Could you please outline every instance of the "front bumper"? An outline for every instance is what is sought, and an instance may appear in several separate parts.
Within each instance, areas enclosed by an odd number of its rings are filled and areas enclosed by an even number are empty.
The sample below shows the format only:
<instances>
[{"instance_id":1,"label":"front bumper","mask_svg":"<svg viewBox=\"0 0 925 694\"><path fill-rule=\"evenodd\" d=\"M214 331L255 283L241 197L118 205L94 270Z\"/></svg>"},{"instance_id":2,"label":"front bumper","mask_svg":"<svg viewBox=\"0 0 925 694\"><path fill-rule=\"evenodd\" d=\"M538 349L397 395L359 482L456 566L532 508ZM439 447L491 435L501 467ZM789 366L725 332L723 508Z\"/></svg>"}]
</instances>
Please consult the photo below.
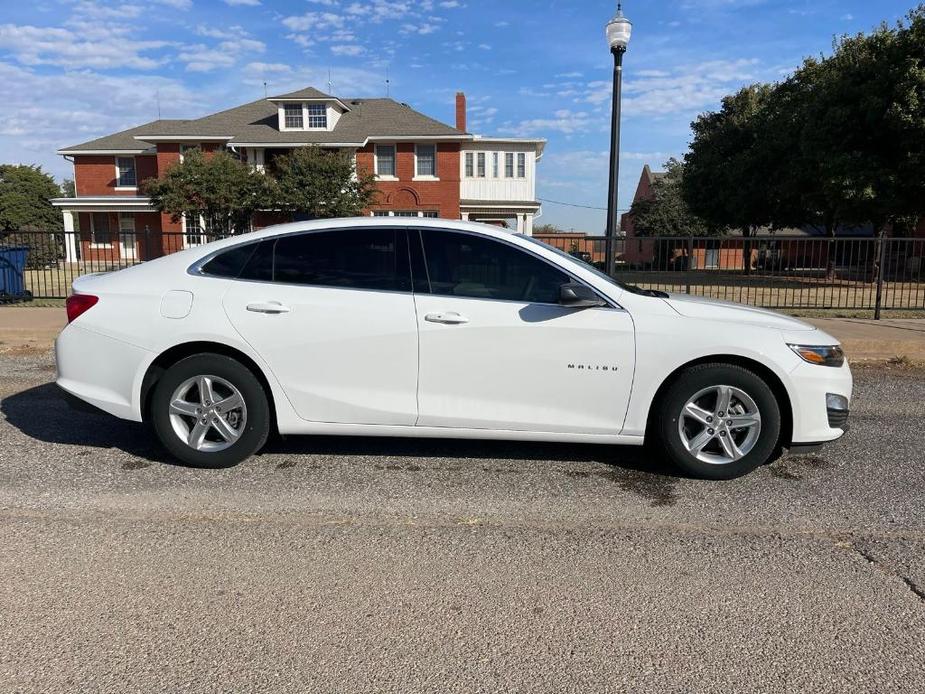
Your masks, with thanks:
<instances>
[{"instance_id":1,"label":"front bumper","mask_svg":"<svg viewBox=\"0 0 925 694\"><path fill-rule=\"evenodd\" d=\"M842 367L835 368L802 363L790 373L792 386L791 397L793 412L793 423L792 446L807 446L833 441L841 437L848 429L849 408L853 389L853 380L847 361Z\"/></svg>"}]
</instances>

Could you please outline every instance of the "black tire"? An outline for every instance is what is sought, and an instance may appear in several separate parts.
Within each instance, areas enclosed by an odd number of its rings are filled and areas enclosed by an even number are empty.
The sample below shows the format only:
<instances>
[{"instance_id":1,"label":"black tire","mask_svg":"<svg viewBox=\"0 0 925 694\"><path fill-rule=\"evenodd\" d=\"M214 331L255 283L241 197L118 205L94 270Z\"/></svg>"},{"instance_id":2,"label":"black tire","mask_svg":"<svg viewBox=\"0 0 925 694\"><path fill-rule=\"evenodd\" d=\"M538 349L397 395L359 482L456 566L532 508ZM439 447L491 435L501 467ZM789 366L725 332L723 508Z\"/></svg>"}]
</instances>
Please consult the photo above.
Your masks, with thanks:
<instances>
[{"instance_id":1,"label":"black tire","mask_svg":"<svg viewBox=\"0 0 925 694\"><path fill-rule=\"evenodd\" d=\"M769 462L778 452L781 429L780 406L772 389L759 375L745 368L733 364L709 363L695 366L685 371L672 382L656 405L656 419L653 429L658 436L660 445L668 460L689 475L710 480L726 480L740 477ZM741 390L752 399L760 414L760 431L750 451L738 460L726 463L705 462L689 451L682 440L679 424L682 411L689 399L703 390L720 385L728 385ZM735 436L743 436L740 431Z\"/></svg>"},{"instance_id":2,"label":"black tire","mask_svg":"<svg viewBox=\"0 0 925 694\"><path fill-rule=\"evenodd\" d=\"M260 450L266 442L270 429L270 411L267 396L260 382L251 370L234 359L223 355L204 353L184 358L168 368L155 386L151 402L150 417L157 437L170 454L183 463L192 466L206 468L222 468L234 466ZM172 395L188 379L204 375L217 377L230 383L240 392L246 407L246 418L241 426L239 437L228 447L222 450L208 451L197 450L181 440L173 427L170 415L170 406ZM212 432L213 439L217 437L216 432Z\"/></svg>"}]
</instances>

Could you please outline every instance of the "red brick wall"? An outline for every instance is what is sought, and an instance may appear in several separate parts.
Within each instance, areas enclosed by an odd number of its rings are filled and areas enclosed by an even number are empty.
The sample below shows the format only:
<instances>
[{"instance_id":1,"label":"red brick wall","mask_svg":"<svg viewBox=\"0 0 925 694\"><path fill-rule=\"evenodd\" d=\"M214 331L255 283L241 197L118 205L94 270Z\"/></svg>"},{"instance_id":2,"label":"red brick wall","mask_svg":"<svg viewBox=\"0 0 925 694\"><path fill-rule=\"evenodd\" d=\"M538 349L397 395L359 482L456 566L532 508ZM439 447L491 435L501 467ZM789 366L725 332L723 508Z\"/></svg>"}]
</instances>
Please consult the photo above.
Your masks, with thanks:
<instances>
[{"instance_id":1,"label":"red brick wall","mask_svg":"<svg viewBox=\"0 0 925 694\"><path fill-rule=\"evenodd\" d=\"M440 181L414 181L414 143L396 143L396 174L399 181L377 181L376 186L380 192L370 210L436 210L442 219L460 219L460 147L458 143L437 143L437 174ZM357 167L359 171L374 172L374 144L357 151Z\"/></svg>"},{"instance_id":2,"label":"red brick wall","mask_svg":"<svg viewBox=\"0 0 925 694\"><path fill-rule=\"evenodd\" d=\"M133 196L139 194L134 190L116 190L116 183L115 156L105 155L77 155L74 159L76 189L78 197L86 196L117 195ZM157 176L158 164L156 157L149 155L140 155L135 157L136 163L136 178L140 182L147 178Z\"/></svg>"}]
</instances>

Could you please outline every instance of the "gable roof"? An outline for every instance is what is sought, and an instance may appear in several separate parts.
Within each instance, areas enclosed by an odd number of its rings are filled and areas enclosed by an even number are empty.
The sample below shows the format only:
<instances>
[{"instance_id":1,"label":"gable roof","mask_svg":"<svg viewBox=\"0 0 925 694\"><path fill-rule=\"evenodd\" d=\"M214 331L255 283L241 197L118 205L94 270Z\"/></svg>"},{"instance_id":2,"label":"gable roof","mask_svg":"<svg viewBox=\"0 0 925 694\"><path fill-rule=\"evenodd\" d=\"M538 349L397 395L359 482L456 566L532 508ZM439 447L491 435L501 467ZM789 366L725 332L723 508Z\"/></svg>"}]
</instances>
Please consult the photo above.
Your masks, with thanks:
<instances>
[{"instance_id":1,"label":"gable roof","mask_svg":"<svg viewBox=\"0 0 925 694\"><path fill-rule=\"evenodd\" d=\"M160 120L59 151L63 153L103 149L143 149L147 143L145 137L161 140L175 136L179 138L190 139L197 137L227 139L230 145L263 144L330 144L362 146L370 139L429 137L429 138L472 139L471 135L420 113L406 104L387 98L358 98L345 100L344 105L348 110L343 112L332 130L279 131L278 106L269 99L261 99L197 119L183 120ZM313 88L307 88L272 99L301 98L324 98L335 99Z\"/></svg>"}]
</instances>

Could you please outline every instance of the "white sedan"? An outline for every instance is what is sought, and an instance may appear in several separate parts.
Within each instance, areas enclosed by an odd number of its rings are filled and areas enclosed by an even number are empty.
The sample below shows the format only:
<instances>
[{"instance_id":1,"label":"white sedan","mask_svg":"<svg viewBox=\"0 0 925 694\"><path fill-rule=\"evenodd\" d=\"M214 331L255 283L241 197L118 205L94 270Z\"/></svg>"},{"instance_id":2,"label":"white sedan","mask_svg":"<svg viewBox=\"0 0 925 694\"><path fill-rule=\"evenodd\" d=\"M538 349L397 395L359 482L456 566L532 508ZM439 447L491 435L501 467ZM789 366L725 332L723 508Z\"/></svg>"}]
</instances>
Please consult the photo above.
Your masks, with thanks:
<instances>
[{"instance_id":1,"label":"white sedan","mask_svg":"<svg viewBox=\"0 0 925 694\"><path fill-rule=\"evenodd\" d=\"M607 277L590 266L533 239L476 223L396 218L354 218L282 225L212 243L118 271L78 278L67 304L69 323L56 340L58 386L84 403L126 420L150 422L167 451L186 464L208 467L232 466L260 450L270 433L504 439L640 445L653 442L687 474L716 479L735 478L769 461L786 448L803 449L839 438L846 429L853 378L837 340L812 326L774 312L701 298L643 290Z\"/></svg>"}]
</instances>

